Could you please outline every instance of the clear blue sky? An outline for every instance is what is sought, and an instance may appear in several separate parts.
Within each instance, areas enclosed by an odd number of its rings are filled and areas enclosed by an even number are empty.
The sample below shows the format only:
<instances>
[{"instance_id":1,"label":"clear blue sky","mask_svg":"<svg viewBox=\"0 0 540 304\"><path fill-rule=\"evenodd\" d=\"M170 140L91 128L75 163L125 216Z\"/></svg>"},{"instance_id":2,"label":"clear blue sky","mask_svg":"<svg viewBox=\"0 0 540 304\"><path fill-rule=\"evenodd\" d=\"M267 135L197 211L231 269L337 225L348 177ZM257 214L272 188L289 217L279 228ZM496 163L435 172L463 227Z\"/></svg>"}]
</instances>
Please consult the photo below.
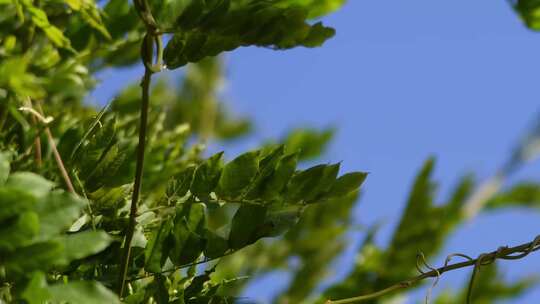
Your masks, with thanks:
<instances>
[{"instance_id":1,"label":"clear blue sky","mask_svg":"<svg viewBox=\"0 0 540 304\"><path fill-rule=\"evenodd\" d=\"M436 178L440 183L441 198L448 194L448 190L462 174L472 171L480 178L490 177L503 162L516 142L540 110L538 74L540 70L540 33L531 32L524 27L505 1L471 0L440 1L436 0L408 0L368 1L350 0L342 10L323 20L337 29L337 36L320 49L298 49L282 52L253 48L241 49L226 56L228 83L226 94L234 111L252 116L256 124L256 135L235 149L247 149L264 139L281 136L288 128L296 126L336 126L339 131L323 161L343 161L343 171L359 170L372 172L364 187L365 192L355 211L355 221L368 225L382 220L384 225L377 241L382 245L386 243L397 222L413 177L427 156L437 156ZM540 232L540 210L507 210L483 215L460 229L451 239L444 251L448 253L461 252L473 255L494 249L501 245L512 245L531 240ZM139 68L101 75L110 83L99 86L91 98L103 102L128 80L136 81L140 74ZM540 257L537 253L523 260L500 263L510 279L540 272ZM275 285L253 285L248 290L246 295L264 301L284 282L282 274L264 281ZM435 291L465 282L468 271L459 271L444 276ZM540 181L540 161L535 161L518 173L513 180L531 179ZM353 255L348 253L336 267L334 279L344 276ZM536 303L540 298L540 287L532 292L511 303ZM415 303L424 296L425 289L415 293L408 303ZM353 244L362 236L353 235Z\"/></svg>"}]
</instances>

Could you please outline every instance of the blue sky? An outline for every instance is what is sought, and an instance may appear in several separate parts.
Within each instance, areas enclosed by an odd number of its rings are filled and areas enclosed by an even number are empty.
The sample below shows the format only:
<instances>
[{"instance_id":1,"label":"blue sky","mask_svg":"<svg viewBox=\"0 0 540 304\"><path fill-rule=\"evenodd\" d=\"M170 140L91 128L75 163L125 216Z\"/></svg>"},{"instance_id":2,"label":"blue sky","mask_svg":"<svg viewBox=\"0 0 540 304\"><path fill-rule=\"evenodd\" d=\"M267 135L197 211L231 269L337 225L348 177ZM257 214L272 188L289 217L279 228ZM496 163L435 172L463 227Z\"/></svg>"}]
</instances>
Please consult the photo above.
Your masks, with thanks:
<instances>
[{"instance_id":1,"label":"blue sky","mask_svg":"<svg viewBox=\"0 0 540 304\"><path fill-rule=\"evenodd\" d=\"M436 178L440 185L439 195L443 198L461 175L472 171L480 179L490 177L506 159L512 148L540 110L538 84L540 33L531 32L523 26L506 1L468 0L441 1L435 0L350 1L342 10L322 20L337 29L337 36L318 49L301 48L283 52L254 48L241 49L227 55L227 87L225 93L234 111L251 116L256 123L256 135L236 147L237 151L250 148L262 140L283 135L288 128L300 126L336 126L339 132L322 161L343 161L343 171L359 170L372 172L364 186L364 194L355 211L355 221L368 225L382 220L384 225L377 240L381 245L385 245L397 222L414 175L429 155L437 157ZM444 251L450 254L457 251L474 255L505 245L512 245L532 240L540 231L539 210L506 210L483 215L465 225L451 238ZM110 82L99 86L91 99L106 100L129 80L135 81L141 76L139 67L119 72L107 72L101 76ZM500 263L510 279L540 271L540 255L532 255L523 260ZM250 287L246 295L265 301L285 280L281 274L266 280L263 289L259 283ZM435 291L464 282L469 274L468 270L445 274ZM512 181L540 179L540 162L536 161L519 171ZM345 274L353 255L349 253L337 265L333 279L337 280ZM540 287L532 292L511 303L532 303L540 300ZM424 296L425 290L420 290L406 303L415 303ZM361 235L352 235L352 243L357 242ZM274 283L275 289L269 288L266 283Z\"/></svg>"}]
</instances>

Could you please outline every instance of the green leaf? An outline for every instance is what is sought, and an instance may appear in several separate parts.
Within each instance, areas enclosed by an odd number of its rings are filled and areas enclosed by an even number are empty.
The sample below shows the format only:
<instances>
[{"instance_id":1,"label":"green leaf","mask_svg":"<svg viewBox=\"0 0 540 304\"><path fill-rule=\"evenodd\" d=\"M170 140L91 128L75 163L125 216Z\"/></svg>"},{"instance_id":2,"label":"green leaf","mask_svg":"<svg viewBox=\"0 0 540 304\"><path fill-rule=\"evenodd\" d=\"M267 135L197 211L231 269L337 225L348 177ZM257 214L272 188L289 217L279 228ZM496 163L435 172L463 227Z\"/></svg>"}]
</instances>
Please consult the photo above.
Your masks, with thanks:
<instances>
[{"instance_id":1,"label":"green leaf","mask_svg":"<svg viewBox=\"0 0 540 304\"><path fill-rule=\"evenodd\" d=\"M323 130L305 128L303 129L296 129L289 133L282 141L284 144L288 153L295 152L299 152L299 159L304 160L311 159L318 156L324 152L333 136L335 132L334 129L330 128Z\"/></svg>"},{"instance_id":2,"label":"green leaf","mask_svg":"<svg viewBox=\"0 0 540 304\"><path fill-rule=\"evenodd\" d=\"M287 201L293 203L301 201L308 201L313 198L314 198L318 191L317 187L320 183L323 178L328 166L326 165L317 165L306 170L296 172L290 181L287 187Z\"/></svg>"},{"instance_id":3,"label":"green leaf","mask_svg":"<svg viewBox=\"0 0 540 304\"><path fill-rule=\"evenodd\" d=\"M200 256L204 248L204 236L206 225L205 206L201 203L185 203L177 207L177 211L174 220L174 226L172 230L173 246L169 254L171 261L176 265L182 265L192 262Z\"/></svg>"},{"instance_id":4,"label":"green leaf","mask_svg":"<svg viewBox=\"0 0 540 304\"><path fill-rule=\"evenodd\" d=\"M433 256L441 247L445 239L461 218L462 206L470 193L470 183L466 178L461 181L453 192L449 201L445 204L434 204L435 184L431 179L434 165L434 159L430 158L425 163L416 178L408 198L406 208L396 229L385 258L384 264L402 265L393 269L392 273L386 273L386 279L393 280L414 270L414 265L407 264L406 261L415 259L419 251L423 252L427 258Z\"/></svg>"},{"instance_id":5,"label":"green leaf","mask_svg":"<svg viewBox=\"0 0 540 304\"><path fill-rule=\"evenodd\" d=\"M8 255L4 260L5 266L8 271L12 271L18 273L26 273L38 270L46 270L55 265L62 264L62 256L64 252L64 244L59 241L55 240L53 241L48 241L29 245L24 247L20 247L13 253Z\"/></svg>"},{"instance_id":6,"label":"green leaf","mask_svg":"<svg viewBox=\"0 0 540 304\"><path fill-rule=\"evenodd\" d=\"M260 161L259 165L259 169L256 175L248 189L249 189L245 197L253 199L261 197L263 194L264 188L270 177L275 171L280 159L282 158L284 151L284 145L280 145L270 151L267 155L261 155L262 159Z\"/></svg>"},{"instance_id":7,"label":"green leaf","mask_svg":"<svg viewBox=\"0 0 540 304\"><path fill-rule=\"evenodd\" d=\"M206 242L206 246L204 250L204 253L207 258L215 258L223 256L228 249L228 243L226 239L209 230L206 230L205 233Z\"/></svg>"},{"instance_id":8,"label":"green leaf","mask_svg":"<svg viewBox=\"0 0 540 304\"><path fill-rule=\"evenodd\" d=\"M184 196L190 188L194 175L196 167L194 166L190 166L172 178L169 182L167 186L166 193L167 197L170 198L176 197L180 198Z\"/></svg>"},{"instance_id":9,"label":"green leaf","mask_svg":"<svg viewBox=\"0 0 540 304\"><path fill-rule=\"evenodd\" d=\"M107 111L110 105L110 103L109 103L100 110L100 111L94 118L85 132L79 140L74 146L70 153L70 159L73 159L77 153L84 143L89 137L98 125L102 126L101 125L101 121L103 116ZM77 129L77 133L79 133L81 129Z\"/></svg>"},{"instance_id":10,"label":"green leaf","mask_svg":"<svg viewBox=\"0 0 540 304\"><path fill-rule=\"evenodd\" d=\"M98 164L94 168L89 176L86 177L86 186L91 192L101 187L107 186L105 187L117 186L119 185L118 178L117 174L120 169L126 160L126 156L125 151L120 150L119 145L115 145L109 148L106 153L102 156Z\"/></svg>"},{"instance_id":11,"label":"green leaf","mask_svg":"<svg viewBox=\"0 0 540 304\"><path fill-rule=\"evenodd\" d=\"M132 190L132 185L129 184L118 187L112 188L107 188L103 187L87 195L92 204L92 209L94 213L98 214L102 214L106 216L112 216L126 204L126 199Z\"/></svg>"},{"instance_id":12,"label":"green leaf","mask_svg":"<svg viewBox=\"0 0 540 304\"><path fill-rule=\"evenodd\" d=\"M99 283L94 281L82 281L70 282L65 284L61 284L48 285L44 273L37 272L33 274L31 279L21 295L21 298L26 300L30 304L55 303L99 304L106 303L114 304L116 303L120 304L118 297L112 292Z\"/></svg>"},{"instance_id":13,"label":"green leaf","mask_svg":"<svg viewBox=\"0 0 540 304\"><path fill-rule=\"evenodd\" d=\"M540 184L532 182L522 183L516 185L511 188L496 195L486 203L486 207L492 209L492 208L513 207L540 207Z\"/></svg>"},{"instance_id":14,"label":"green leaf","mask_svg":"<svg viewBox=\"0 0 540 304\"><path fill-rule=\"evenodd\" d=\"M186 303L193 303L189 300L201 294L203 290L204 286L205 283L210 281L210 274L215 271L215 267L208 270L203 273L203 274L196 276L192 279L191 283L184 291L184 300L189 302ZM198 304L198 301L194 302Z\"/></svg>"},{"instance_id":15,"label":"green leaf","mask_svg":"<svg viewBox=\"0 0 540 304\"><path fill-rule=\"evenodd\" d=\"M29 96L33 98L42 98L46 95L42 85L42 79L29 71L30 57L22 57L12 56L10 57L6 57L0 64L0 85L1 87L21 96ZM28 129L28 124L15 107L9 107L10 114L24 127Z\"/></svg>"},{"instance_id":16,"label":"green leaf","mask_svg":"<svg viewBox=\"0 0 540 304\"><path fill-rule=\"evenodd\" d=\"M56 235L68 229L79 216L81 211L84 207L86 205L83 200L76 197L68 193L57 193L52 193L39 203L37 207L37 211L40 221L40 230L39 239L46 239Z\"/></svg>"},{"instance_id":17,"label":"green leaf","mask_svg":"<svg viewBox=\"0 0 540 304\"><path fill-rule=\"evenodd\" d=\"M214 191L219 181L221 173L221 169L220 162L223 152L214 155L198 166L195 171L193 180L190 188L191 192L201 200L205 200L209 198L209 194Z\"/></svg>"},{"instance_id":18,"label":"green leaf","mask_svg":"<svg viewBox=\"0 0 540 304\"><path fill-rule=\"evenodd\" d=\"M191 29L195 27L199 22L203 14L204 8L205 10L205 5L204 1L191 1L181 14L176 21L176 25L182 28L187 29Z\"/></svg>"},{"instance_id":19,"label":"green leaf","mask_svg":"<svg viewBox=\"0 0 540 304\"><path fill-rule=\"evenodd\" d=\"M529 28L533 30L540 30L540 3L536 0L518 0L514 2L514 9L519 13L521 17Z\"/></svg>"},{"instance_id":20,"label":"green leaf","mask_svg":"<svg viewBox=\"0 0 540 304\"><path fill-rule=\"evenodd\" d=\"M300 6L304 8L309 11L308 16L310 18L317 18L327 14L335 11L345 4L346 0L281 0L278 1L279 5L293 6Z\"/></svg>"},{"instance_id":21,"label":"green leaf","mask_svg":"<svg viewBox=\"0 0 540 304\"><path fill-rule=\"evenodd\" d=\"M6 152L0 152L0 186L4 184L7 180L10 172L10 159L11 159L10 155Z\"/></svg>"},{"instance_id":22,"label":"green leaf","mask_svg":"<svg viewBox=\"0 0 540 304\"><path fill-rule=\"evenodd\" d=\"M145 297L147 298L152 297L156 303L169 303L169 293L166 285L167 279L164 275L158 274L154 274L154 280L150 284L145 287ZM138 303L143 302L142 300Z\"/></svg>"},{"instance_id":23,"label":"green leaf","mask_svg":"<svg viewBox=\"0 0 540 304\"><path fill-rule=\"evenodd\" d=\"M162 222L159 228L155 230L149 240L145 249L145 265L144 267L146 271L154 273L158 273L162 271L162 267L168 254L167 248L168 247L164 245L168 238L170 233L173 226L172 220L169 219Z\"/></svg>"},{"instance_id":24,"label":"green leaf","mask_svg":"<svg viewBox=\"0 0 540 304\"><path fill-rule=\"evenodd\" d=\"M113 239L106 233L102 231L85 231L64 236L60 238L64 243L65 252L64 257L66 264L74 260L79 259L99 253L109 246Z\"/></svg>"},{"instance_id":25,"label":"green leaf","mask_svg":"<svg viewBox=\"0 0 540 304\"><path fill-rule=\"evenodd\" d=\"M5 186L13 189L17 189L32 195L37 198L41 198L47 195L51 190L54 184L41 176L30 172L17 172L10 175L5 185Z\"/></svg>"},{"instance_id":26,"label":"green leaf","mask_svg":"<svg viewBox=\"0 0 540 304\"><path fill-rule=\"evenodd\" d=\"M259 151L253 151L251 152L244 153L225 165L222 171L218 186L218 195L229 198L235 198L239 196L243 193L243 190L247 188L256 175L259 169L259 161L258 159Z\"/></svg>"},{"instance_id":27,"label":"green leaf","mask_svg":"<svg viewBox=\"0 0 540 304\"><path fill-rule=\"evenodd\" d=\"M54 44L58 47L66 49L75 52L75 51L71 46L70 40L64 36L62 31L58 28L50 23L48 19L47 14L42 10L38 8L33 6L27 5L26 9L29 13L31 17L32 22L38 27L42 29L46 35L51 41Z\"/></svg>"},{"instance_id":28,"label":"green leaf","mask_svg":"<svg viewBox=\"0 0 540 304\"><path fill-rule=\"evenodd\" d=\"M66 284L57 284L49 286L48 290L52 296L53 301L62 303L69 302L67 303L88 304L96 304L111 303L109 304L121 303L117 296L111 291L99 283L94 281L79 281L75 282L70 282Z\"/></svg>"},{"instance_id":29,"label":"green leaf","mask_svg":"<svg viewBox=\"0 0 540 304\"><path fill-rule=\"evenodd\" d=\"M64 2L70 6L74 10L80 13L82 18L86 23L99 32L107 39L111 39L110 35L102 21L101 18L100 12L95 3L91 1L77 0L65 0Z\"/></svg>"},{"instance_id":30,"label":"green leaf","mask_svg":"<svg viewBox=\"0 0 540 304\"><path fill-rule=\"evenodd\" d=\"M272 206L268 211L266 216L265 225L265 230L262 235L272 237L278 236L286 232L294 226L298 221L305 207L298 205L289 205L287 206Z\"/></svg>"},{"instance_id":31,"label":"green leaf","mask_svg":"<svg viewBox=\"0 0 540 304\"><path fill-rule=\"evenodd\" d=\"M13 188L8 186L6 187L0 187L0 222L22 213L29 210L33 209L37 203L37 201L35 197L21 189Z\"/></svg>"},{"instance_id":32,"label":"green leaf","mask_svg":"<svg viewBox=\"0 0 540 304\"><path fill-rule=\"evenodd\" d=\"M30 304L41 304L46 303L53 297L47 288L47 284L45 276L41 271L33 273L30 281L24 290L21 295L21 299L25 300Z\"/></svg>"},{"instance_id":33,"label":"green leaf","mask_svg":"<svg viewBox=\"0 0 540 304\"><path fill-rule=\"evenodd\" d=\"M39 232L39 222L38 215L30 211L23 212L18 215L14 222L12 221L2 222L0 226L0 251L5 250L11 251L20 246L23 246L29 243Z\"/></svg>"},{"instance_id":34,"label":"green leaf","mask_svg":"<svg viewBox=\"0 0 540 304\"><path fill-rule=\"evenodd\" d=\"M278 197L288 183L295 171L298 159L298 154L289 154L280 159L273 174L269 177L267 182L265 184L263 192L263 196L266 198L273 199Z\"/></svg>"},{"instance_id":35,"label":"green leaf","mask_svg":"<svg viewBox=\"0 0 540 304\"><path fill-rule=\"evenodd\" d=\"M313 25L306 22L309 13L307 9L293 5L289 6L270 1L263 2L253 0L240 3L234 3L229 6L229 1L212 1L214 5L208 2L204 5L199 1L194 1L184 9L176 23L173 37L168 43L164 51L164 61L169 69L174 69L191 62L197 62L208 56L215 56L222 52L232 50L242 46L262 46L277 49L286 49L298 46L315 47L334 35L334 30L323 26L320 22Z\"/></svg>"},{"instance_id":36,"label":"green leaf","mask_svg":"<svg viewBox=\"0 0 540 304\"><path fill-rule=\"evenodd\" d=\"M326 166L320 179L317 185L312 188L311 194L305 197L304 200L309 203L315 202L322 198L330 189L333 185L339 172L340 166L339 162L336 164Z\"/></svg>"},{"instance_id":37,"label":"green leaf","mask_svg":"<svg viewBox=\"0 0 540 304\"><path fill-rule=\"evenodd\" d=\"M365 180L368 174L364 172L354 172L348 173L343 175L336 179L336 180L330 189L328 195L330 197L339 197L344 196L348 194L353 191L357 190L362 184Z\"/></svg>"},{"instance_id":38,"label":"green leaf","mask_svg":"<svg viewBox=\"0 0 540 304\"><path fill-rule=\"evenodd\" d=\"M264 227L267 210L266 206L246 204L241 206L236 212L232 220L230 233L229 234L229 247L234 250L237 250L246 246L252 244L262 237L261 227Z\"/></svg>"}]
</instances>

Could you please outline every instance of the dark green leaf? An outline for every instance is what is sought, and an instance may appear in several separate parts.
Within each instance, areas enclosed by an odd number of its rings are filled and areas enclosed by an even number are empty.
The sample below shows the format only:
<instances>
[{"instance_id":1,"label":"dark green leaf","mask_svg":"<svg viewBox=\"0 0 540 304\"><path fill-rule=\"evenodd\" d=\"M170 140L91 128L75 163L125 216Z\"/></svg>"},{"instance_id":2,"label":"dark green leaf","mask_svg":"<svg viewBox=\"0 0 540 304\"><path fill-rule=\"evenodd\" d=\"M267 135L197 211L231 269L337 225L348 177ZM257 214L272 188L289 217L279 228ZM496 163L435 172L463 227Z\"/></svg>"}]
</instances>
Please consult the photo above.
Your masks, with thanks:
<instances>
[{"instance_id":1,"label":"dark green leaf","mask_svg":"<svg viewBox=\"0 0 540 304\"><path fill-rule=\"evenodd\" d=\"M316 47L334 35L334 30L323 26L319 23L312 25L306 22L309 13L307 9L295 5L287 6L272 2L262 2L253 0L229 6L228 1L224 1L214 6L208 5L204 8L202 3L191 3L181 15L176 24L177 29L173 37L166 46L164 53L164 60L169 69L177 68L191 62L196 62L208 56L215 56L222 52L232 50L242 46L263 46L278 49L287 49L297 46Z\"/></svg>"},{"instance_id":2,"label":"dark green leaf","mask_svg":"<svg viewBox=\"0 0 540 304\"><path fill-rule=\"evenodd\" d=\"M2 222L0 228L0 251L5 250L11 251L20 246L23 246L29 243L39 232L39 222L38 215L33 212L27 211L19 214L14 221L10 221Z\"/></svg>"},{"instance_id":3,"label":"dark green leaf","mask_svg":"<svg viewBox=\"0 0 540 304\"><path fill-rule=\"evenodd\" d=\"M64 252L64 244L59 241L49 241L45 242L37 243L23 247L18 248L16 252L7 256L4 260L4 262L8 271L13 271L17 273L23 273L38 270L47 270L54 265L62 264L62 256Z\"/></svg>"},{"instance_id":4,"label":"dark green leaf","mask_svg":"<svg viewBox=\"0 0 540 304\"><path fill-rule=\"evenodd\" d=\"M206 246L204 252L205 256L209 258L216 258L224 255L228 248L228 243L226 239L209 230L206 230L205 233L206 242Z\"/></svg>"},{"instance_id":5,"label":"dark green leaf","mask_svg":"<svg viewBox=\"0 0 540 304\"><path fill-rule=\"evenodd\" d=\"M201 200L205 200L209 198L209 194L213 192L219 181L221 173L221 169L220 162L223 152L221 152L213 156L208 159L200 165L199 165L195 171L193 181L190 188L191 192Z\"/></svg>"},{"instance_id":6,"label":"dark green leaf","mask_svg":"<svg viewBox=\"0 0 540 304\"><path fill-rule=\"evenodd\" d=\"M244 153L225 165L221 174L218 186L218 195L229 198L235 198L241 195L244 189L246 189L255 177L259 169L259 161L258 159L259 151L250 152Z\"/></svg>"},{"instance_id":7,"label":"dark green leaf","mask_svg":"<svg viewBox=\"0 0 540 304\"><path fill-rule=\"evenodd\" d=\"M260 228L263 227L267 211L267 207L259 205L241 205L236 212L232 220L231 229L229 235L229 247L232 249L237 250L253 243L263 236L264 236Z\"/></svg>"},{"instance_id":8,"label":"dark green leaf","mask_svg":"<svg viewBox=\"0 0 540 304\"><path fill-rule=\"evenodd\" d=\"M274 172L268 179L264 187L264 197L272 199L276 198L282 191L288 183L291 177L294 173L296 168L298 158L298 154L291 154L285 156L281 158Z\"/></svg>"},{"instance_id":9,"label":"dark green leaf","mask_svg":"<svg viewBox=\"0 0 540 304\"><path fill-rule=\"evenodd\" d=\"M162 267L166 257L169 253L163 249L168 248L164 245L168 238L173 226L172 220L169 219L162 222L159 228L155 230L149 240L145 249L145 270L154 273L158 273L162 271Z\"/></svg>"},{"instance_id":10,"label":"dark green leaf","mask_svg":"<svg viewBox=\"0 0 540 304\"><path fill-rule=\"evenodd\" d=\"M267 155L263 155L260 161L259 166L259 170L250 186L249 185L249 190L246 196L248 198L257 198L263 195L264 188L270 177L275 171L280 159L282 158L284 151L284 146L280 145L270 151Z\"/></svg>"},{"instance_id":11,"label":"dark green leaf","mask_svg":"<svg viewBox=\"0 0 540 304\"><path fill-rule=\"evenodd\" d=\"M540 19L539 15L540 7L540 3L536 0L517 0L513 1L515 10L518 12L528 27L534 30L540 30Z\"/></svg>"},{"instance_id":12,"label":"dark green leaf","mask_svg":"<svg viewBox=\"0 0 540 304\"><path fill-rule=\"evenodd\" d=\"M47 284L45 276L41 271L33 273L30 281L22 293L21 298L25 300L30 304L40 304L47 303L52 297L52 296L47 287Z\"/></svg>"},{"instance_id":13,"label":"dark green leaf","mask_svg":"<svg viewBox=\"0 0 540 304\"><path fill-rule=\"evenodd\" d=\"M267 214L265 223L265 227L264 236L274 237L280 235L284 233L290 229L297 223L304 208L303 206L295 205L291 205L289 206L275 206L270 209Z\"/></svg>"},{"instance_id":14,"label":"dark green leaf","mask_svg":"<svg viewBox=\"0 0 540 304\"><path fill-rule=\"evenodd\" d=\"M181 172L169 181L167 189L166 194L168 198L178 197L180 198L184 196L190 188L195 170L196 167L190 166Z\"/></svg>"},{"instance_id":15,"label":"dark green leaf","mask_svg":"<svg viewBox=\"0 0 540 304\"><path fill-rule=\"evenodd\" d=\"M339 172L340 164L335 164L326 166L320 179L317 185L313 187L311 194L303 198L306 202L311 203L316 202L323 196L328 192L333 185Z\"/></svg>"},{"instance_id":16,"label":"dark green leaf","mask_svg":"<svg viewBox=\"0 0 540 304\"><path fill-rule=\"evenodd\" d=\"M328 195L330 197L338 197L346 195L351 192L356 190L360 187L367 177L368 173L360 172L351 172L353 173L348 173L341 176L337 178L335 182L330 189Z\"/></svg>"},{"instance_id":17,"label":"dark green leaf","mask_svg":"<svg viewBox=\"0 0 540 304\"><path fill-rule=\"evenodd\" d=\"M320 183L323 178L328 166L326 165L318 165L305 170L296 172L290 181L287 187L287 201L293 203L301 201L307 201L315 197L318 191L317 187Z\"/></svg>"},{"instance_id":18,"label":"dark green leaf","mask_svg":"<svg viewBox=\"0 0 540 304\"><path fill-rule=\"evenodd\" d=\"M176 265L182 265L192 262L200 256L204 248L204 234L206 225L205 206L200 203L187 203L178 206L174 221L174 226L172 230L173 246L169 254L171 261Z\"/></svg>"},{"instance_id":19,"label":"dark green leaf","mask_svg":"<svg viewBox=\"0 0 540 304\"><path fill-rule=\"evenodd\" d=\"M0 221L3 221L9 218L28 210L33 210L37 202L35 197L21 189L9 187L0 187Z\"/></svg>"}]
</instances>

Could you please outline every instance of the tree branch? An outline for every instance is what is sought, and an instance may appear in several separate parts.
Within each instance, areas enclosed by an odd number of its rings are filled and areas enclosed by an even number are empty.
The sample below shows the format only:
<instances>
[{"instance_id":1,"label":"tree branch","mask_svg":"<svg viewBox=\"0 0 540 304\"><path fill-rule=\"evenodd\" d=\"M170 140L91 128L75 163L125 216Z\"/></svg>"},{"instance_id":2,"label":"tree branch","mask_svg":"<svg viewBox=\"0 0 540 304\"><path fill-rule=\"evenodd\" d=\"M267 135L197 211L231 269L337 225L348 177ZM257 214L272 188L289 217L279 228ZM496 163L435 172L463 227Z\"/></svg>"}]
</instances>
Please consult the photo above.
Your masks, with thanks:
<instances>
[{"instance_id":1,"label":"tree branch","mask_svg":"<svg viewBox=\"0 0 540 304\"><path fill-rule=\"evenodd\" d=\"M133 192L132 196L128 226L126 232L123 251L120 262L120 269L118 279L118 295L122 298L125 287L131 254L131 243L135 229L136 224L137 208L142 182L146 141L147 125L150 95L150 91L151 77L154 72L158 72L161 68L162 56L162 46L161 37L156 34L156 25L148 4L145 0L135 0L134 4L139 15L146 27L146 34L143 39L141 47L141 58L145 68L145 72L141 83L142 91L142 97L140 113L140 121L137 152L137 158ZM154 43L158 49L156 51L157 55L156 65L152 64L154 48Z\"/></svg>"},{"instance_id":2,"label":"tree branch","mask_svg":"<svg viewBox=\"0 0 540 304\"><path fill-rule=\"evenodd\" d=\"M386 295L400 289L405 289L427 278L435 277L439 277L444 273L453 270L471 266L475 266L469 289L469 293L468 298L471 298L472 288L472 284L474 279L474 275L478 272L478 267L490 264L498 259L509 260L521 259L530 253L540 249L540 234L531 242L526 243L513 247L500 247L496 250L488 253L480 254L477 259L472 259L462 262L447 265L449 258L444 266L421 274L415 277L398 283L376 292L370 294L349 298L337 300L327 300L324 304L344 304L355 303L373 299ZM460 253L455 255L463 256Z\"/></svg>"},{"instance_id":3,"label":"tree branch","mask_svg":"<svg viewBox=\"0 0 540 304\"><path fill-rule=\"evenodd\" d=\"M125 288L126 278L131 252L131 243L135 229L137 212L137 205L141 188L144 163L146 137L147 125L147 119L149 103L149 91L151 80L151 76L153 72L149 69L145 67L145 73L141 84L142 88L142 99L140 117L139 136L138 140L136 169L130 211L128 226L126 232L122 257L120 267L118 287L119 287L118 293L121 298Z\"/></svg>"}]
</instances>

